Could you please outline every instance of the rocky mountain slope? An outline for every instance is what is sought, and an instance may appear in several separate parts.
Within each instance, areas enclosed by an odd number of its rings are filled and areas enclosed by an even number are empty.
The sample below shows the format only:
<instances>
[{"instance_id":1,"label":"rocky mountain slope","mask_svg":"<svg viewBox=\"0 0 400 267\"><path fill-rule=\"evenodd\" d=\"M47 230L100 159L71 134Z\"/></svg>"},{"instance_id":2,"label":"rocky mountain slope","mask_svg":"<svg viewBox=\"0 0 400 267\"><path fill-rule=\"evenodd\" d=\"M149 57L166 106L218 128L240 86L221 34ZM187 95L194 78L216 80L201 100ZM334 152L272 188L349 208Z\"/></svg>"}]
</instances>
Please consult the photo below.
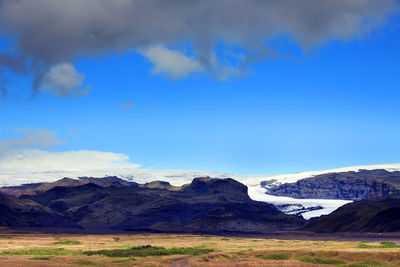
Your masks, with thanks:
<instances>
[{"instance_id":1,"label":"rocky mountain slope","mask_svg":"<svg viewBox=\"0 0 400 267\"><path fill-rule=\"evenodd\" d=\"M322 232L400 232L400 196L392 196L384 199L367 199L344 205L331 214L314 219L303 228L303 230Z\"/></svg>"},{"instance_id":2,"label":"rocky mountain slope","mask_svg":"<svg viewBox=\"0 0 400 267\"><path fill-rule=\"evenodd\" d=\"M15 197L0 193L0 226L17 227L27 227L42 226L55 227L76 226L73 222L69 221L65 216L61 215L54 211L33 201L20 199Z\"/></svg>"},{"instance_id":3,"label":"rocky mountain slope","mask_svg":"<svg viewBox=\"0 0 400 267\"><path fill-rule=\"evenodd\" d=\"M0 192L18 197L22 195L35 195L49 190L53 188L58 186L71 187L79 186L91 183L93 183L103 187L109 186L115 182L125 185L139 185L136 183L127 181L119 178L115 176L109 176L100 179L96 178L88 177L79 177L79 179L64 178L54 182L32 183L19 186L14 186L0 187Z\"/></svg>"},{"instance_id":4,"label":"rocky mountain slope","mask_svg":"<svg viewBox=\"0 0 400 267\"><path fill-rule=\"evenodd\" d=\"M245 232L264 232L297 228L306 222L298 216L285 215L272 205L251 200L248 195L246 186L232 179L221 179L195 178L192 183L179 187L174 187L164 182L157 182L144 185L139 185L132 183L127 184L117 180L112 181L106 180L95 183L90 182L79 185L72 181L66 186L56 186L45 184L50 189L28 191L32 193L18 197L6 196L7 199L13 199L11 203L6 201L2 202L2 209L8 209L15 202L30 203L39 209L44 214L50 218L60 216L60 225L55 224L50 220L38 221L34 219L29 221L28 225L43 226L60 226L65 227L65 222L68 222L68 226L95 229L140 230L171 232L194 232L215 233L224 231ZM13 224L6 213L0 212L0 224L11 226L21 226L17 223ZM17 221L20 210L16 209L13 218Z\"/></svg>"},{"instance_id":5,"label":"rocky mountain slope","mask_svg":"<svg viewBox=\"0 0 400 267\"><path fill-rule=\"evenodd\" d=\"M381 169L375 170L361 170L357 172L353 171L345 172L323 174L312 177L299 180L293 183L280 184L273 180L262 182L262 186L266 188L268 194L279 196L286 196L296 198L331 199L337 199L356 200L368 198L384 198L391 195L400 194L400 171L391 172Z\"/></svg>"}]
</instances>

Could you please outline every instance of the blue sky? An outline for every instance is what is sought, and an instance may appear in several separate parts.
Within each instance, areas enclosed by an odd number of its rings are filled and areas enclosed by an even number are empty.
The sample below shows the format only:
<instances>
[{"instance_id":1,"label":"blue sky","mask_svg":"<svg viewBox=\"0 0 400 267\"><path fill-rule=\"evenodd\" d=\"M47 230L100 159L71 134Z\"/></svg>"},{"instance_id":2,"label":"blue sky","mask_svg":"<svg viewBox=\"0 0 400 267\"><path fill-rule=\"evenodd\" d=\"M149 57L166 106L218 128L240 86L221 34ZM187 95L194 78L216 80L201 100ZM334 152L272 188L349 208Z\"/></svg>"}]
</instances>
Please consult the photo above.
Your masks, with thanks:
<instances>
[{"instance_id":1,"label":"blue sky","mask_svg":"<svg viewBox=\"0 0 400 267\"><path fill-rule=\"evenodd\" d=\"M121 153L129 156L131 162L139 164L145 168L168 169L200 169L245 174L274 173L287 173L349 166L400 162L400 86L399 64L400 60L400 16L392 15L382 24L359 37L345 38L332 38L306 48L295 39L283 35L269 40L269 45L278 51L279 57L265 57L249 65L244 74L222 79L203 72L185 74L181 77L172 77L165 72L154 73L154 63L142 53L133 51L120 53L111 51L93 56L78 55L72 62L77 72L84 73L85 78L81 88L90 88L90 92L81 96L61 97L43 89L32 98L32 73L26 76L5 70L3 75L7 76L7 96L0 100L0 140L11 140L27 134L14 130L23 128L48 130L55 133L61 143L47 148L33 143L28 146L58 152L88 150ZM2 40L5 51L15 44ZM217 56L225 52L227 47L221 45L221 51L217 50ZM240 54L241 47L231 46L234 52Z\"/></svg>"}]
</instances>

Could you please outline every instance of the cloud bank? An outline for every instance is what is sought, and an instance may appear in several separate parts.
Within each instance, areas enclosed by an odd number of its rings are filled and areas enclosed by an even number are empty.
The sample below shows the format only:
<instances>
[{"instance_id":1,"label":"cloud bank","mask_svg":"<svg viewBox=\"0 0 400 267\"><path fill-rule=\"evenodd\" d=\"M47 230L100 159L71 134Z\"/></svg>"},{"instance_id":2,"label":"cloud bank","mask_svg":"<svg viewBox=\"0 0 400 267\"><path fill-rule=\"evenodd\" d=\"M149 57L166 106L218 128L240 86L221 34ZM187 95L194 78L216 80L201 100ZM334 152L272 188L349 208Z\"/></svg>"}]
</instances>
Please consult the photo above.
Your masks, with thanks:
<instances>
[{"instance_id":1,"label":"cloud bank","mask_svg":"<svg viewBox=\"0 0 400 267\"><path fill-rule=\"evenodd\" d=\"M48 77L53 76L57 66L67 66L79 56L89 57L111 52L121 53L135 51L142 53L154 64L153 72L157 74L165 74L179 79L193 72L204 72L214 77L236 75L242 66L247 66L254 57L241 57L238 67L215 50L216 43L237 46L259 58L265 56L266 42L282 35L287 35L294 41L307 48L329 40L348 40L366 35L372 28L380 25L388 15L399 9L399 0L304 0L300 1L284 0L198 0L176 1L152 0L84 0L0 0L0 34L15 42L16 50L11 53L1 52L0 57L0 65L18 73L33 73L35 77L34 85L36 89L49 86ZM54 94L65 96L71 92L71 85L81 86L82 76L71 75L71 70L59 72L73 79L67 82L57 74L57 79L63 82L51 82ZM193 49L192 57L175 47L188 43Z\"/></svg>"},{"instance_id":2,"label":"cloud bank","mask_svg":"<svg viewBox=\"0 0 400 267\"><path fill-rule=\"evenodd\" d=\"M98 172L103 173L113 172L123 169L131 170L139 167L141 165L131 163L127 155L118 153L94 151L90 150L66 151L61 152L51 151L62 143L55 132L45 129L39 129L23 128L14 130L15 134L20 136L0 140L0 184L15 184L33 181L52 180L61 178L72 173L76 173L77 177L83 173L94 173Z\"/></svg>"},{"instance_id":3,"label":"cloud bank","mask_svg":"<svg viewBox=\"0 0 400 267\"><path fill-rule=\"evenodd\" d=\"M45 172L68 171L82 171L107 170L111 171L117 168L136 168L141 165L129 163L129 157L124 154L115 153L84 150L76 151L53 152L37 149L19 149L9 151L0 156L0 172Z\"/></svg>"}]
</instances>

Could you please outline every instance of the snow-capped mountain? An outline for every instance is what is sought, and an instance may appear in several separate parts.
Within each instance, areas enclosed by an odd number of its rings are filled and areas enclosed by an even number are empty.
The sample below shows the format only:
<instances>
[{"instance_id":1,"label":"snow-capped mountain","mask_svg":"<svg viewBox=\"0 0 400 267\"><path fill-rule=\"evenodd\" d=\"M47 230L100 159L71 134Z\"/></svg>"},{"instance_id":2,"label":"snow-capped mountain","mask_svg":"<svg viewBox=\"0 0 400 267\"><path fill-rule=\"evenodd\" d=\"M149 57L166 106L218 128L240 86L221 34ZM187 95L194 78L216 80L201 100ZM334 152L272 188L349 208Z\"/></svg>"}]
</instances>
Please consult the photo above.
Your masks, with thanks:
<instances>
[{"instance_id":1,"label":"snow-capped mountain","mask_svg":"<svg viewBox=\"0 0 400 267\"><path fill-rule=\"evenodd\" d=\"M280 197L267 194L267 188L261 186L261 182L266 181L276 184L292 183L302 179L311 177L322 174L352 171L382 169L389 171L400 171L400 164L386 164L382 165L356 166L327 170L306 172L281 175L241 175L226 173L196 170L161 170L138 168L118 168L103 170L99 169L83 171L69 171L33 172L19 172L0 173L0 186L6 186L19 185L28 183L45 182L52 182L65 177L73 178L84 177L94 177L117 176L126 180L133 181L139 183L147 183L153 181L160 180L168 182L176 186L180 186L191 182L193 178L206 176L218 178L226 178L230 177L248 186L248 193L253 200L261 201L275 204L282 207L282 210L288 213L298 213L299 207L303 209L302 216L307 219L318 216L331 213L339 207L352 201L345 200L325 199L299 199L287 197ZM293 204L293 210L289 206L284 204Z\"/></svg>"}]
</instances>

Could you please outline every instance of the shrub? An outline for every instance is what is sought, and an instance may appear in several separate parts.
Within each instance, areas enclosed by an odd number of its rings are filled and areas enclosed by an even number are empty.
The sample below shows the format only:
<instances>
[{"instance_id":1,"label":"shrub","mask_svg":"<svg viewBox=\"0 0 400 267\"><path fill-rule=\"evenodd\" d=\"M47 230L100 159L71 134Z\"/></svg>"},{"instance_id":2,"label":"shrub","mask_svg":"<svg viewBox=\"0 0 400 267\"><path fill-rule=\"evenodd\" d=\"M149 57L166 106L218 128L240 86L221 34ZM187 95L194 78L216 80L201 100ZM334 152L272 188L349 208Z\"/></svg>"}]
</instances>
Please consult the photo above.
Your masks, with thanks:
<instances>
[{"instance_id":1,"label":"shrub","mask_svg":"<svg viewBox=\"0 0 400 267\"><path fill-rule=\"evenodd\" d=\"M381 242L381 246L384 248L399 248L400 246L393 242L386 241L382 241L384 242Z\"/></svg>"},{"instance_id":2,"label":"shrub","mask_svg":"<svg viewBox=\"0 0 400 267\"><path fill-rule=\"evenodd\" d=\"M78 255L82 254L82 251L78 250L66 250L61 248L59 249L38 249L18 250L4 251L0 252L0 255L33 255L46 256L50 255L53 256L74 255Z\"/></svg>"},{"instance_id":3,"label":"shrub","mask_svg":"<svg viewBox=\"0 0 400 267\"><path fill-rule=\"evenodd\" d=\"M368 242L360 242L357 247L358 248L374 249L375 248L399 248L400 246L393 242L388 241L384 241L380 243L380 246L372 245L365 244Z\"/></svg>"},{"instance_id":4,"label":"shrub","mask_svg":"<svg viewBox=\"0 0 400 267\"><path fill-rule=\"evenodd\" d=\"M54 258L48 257L32 257L34 258L30 258L30 260L51 260Z\"/></svg>"},{"instance_id":5,"label":"shrub","mask_svg":"<svg viewBox=\"0 0 400 267\"><path fill-rule=\"evenodd\" d=\"M323 259L315 257L306 256L299 259L299 260L306 263L317 264L326 264L335 265L344 264L346 263L342 260L334 259Z\"/></svg>"},{"instance_id":6,"label":"shrub","mask_svg":"<svg viewBox=\"0 0 400 267\"><path fill-rule=\"evenodd\" d=\"M72 262L73 264L84 265L98 265L95 263L90 261L82 260L76 260Z\"/></svg>"},{"instance_id":7,"label":"shrub","mask_svg":"<svg viewBox=\"0 0 400 267\"><path fill-rule=\"evenodd\" d=\"M285 253L277 253L275 254L271 254L263 256L262 258L268 260L287 260L289 259L289 255Z\"/></svg>"},{"instance_id":8,"label":"shrub","mask_svg":"<svg viewBox=\"0 0 400 267\"><path fill-rule=\"evenodd\" d=\"M63 240L55 242L52 244L57 245L78 245L82 243L79 241Z\"/></svg>"},{"instance_id":9,"label":"shrub","mask_svg":"<svg viewBox=\"0 0 400 267\"><path fill-rule=\"evenodd\" d=\"M144 246L138 246L130 248L124 249L101 250L95 251L90 251L82 252L86 255L103 255L109 257L138 257L155 256L178 255L200 255L209 253L213 251L213 249L199 248L191 248L193 247L185 248L169 248L159 247L148 245Z\"/></svg>"},{"instance_id":10,"label":"shrub","mask_svg":"<svg viewBox=\"0 0 400 267\"><path fill-rule=\"evenodd\" d=\"M350 264L349 267L388 267L390 266L381 263L380 261L371 259L368 259L361 262L353 264Z\"/></svg>"}]
</instances>

